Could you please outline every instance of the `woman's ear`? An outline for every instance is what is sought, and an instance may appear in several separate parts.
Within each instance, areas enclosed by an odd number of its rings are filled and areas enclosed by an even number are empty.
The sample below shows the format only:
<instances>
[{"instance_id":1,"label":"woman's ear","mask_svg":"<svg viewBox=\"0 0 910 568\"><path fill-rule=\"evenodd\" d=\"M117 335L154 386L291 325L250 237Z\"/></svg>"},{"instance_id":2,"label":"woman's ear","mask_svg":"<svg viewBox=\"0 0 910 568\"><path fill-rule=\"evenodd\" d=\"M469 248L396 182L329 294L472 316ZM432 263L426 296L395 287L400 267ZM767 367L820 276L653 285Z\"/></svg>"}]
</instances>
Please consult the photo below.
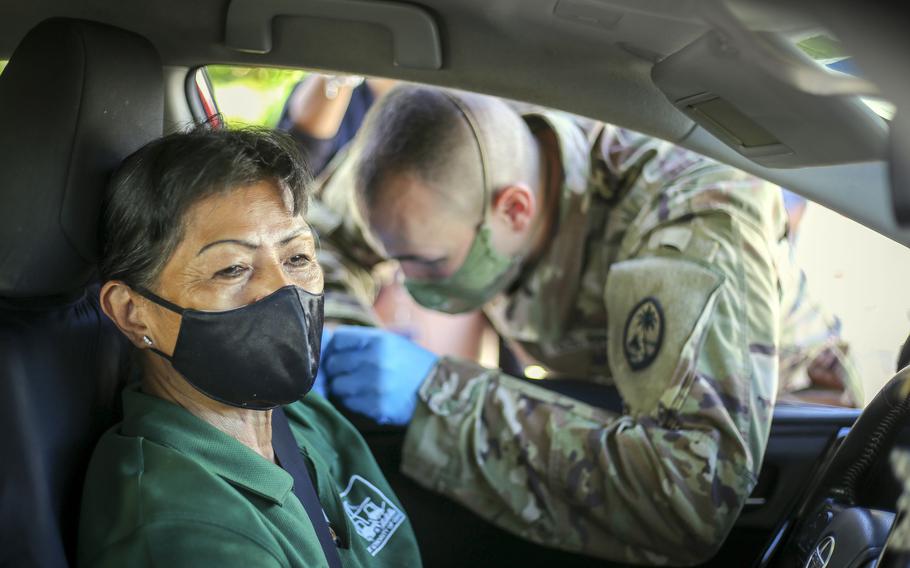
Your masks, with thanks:
<instances>
[{"instance_id":1,"label":"woman's ear","mask_svg":"<svg viewBox=\"0 0 910 568\"><path fill-rule=\"evenodd\" d=\"M149 347L144 339L150 333L148 325L144 321L145 311L138 302L137 295L124 281L107 281L100 289L100 304L103 311L114 323L118 328L136 347L143 348Z\"/></svg>"},{"instance_id":2,"label":"woman's ear","mask_svg":"<svg viewBox=\"0 0 910 568\"><path fill-rule=\"evenodd\" d=\"M492 202L493 215L499 217L508 223L512 230L519 233L524 232L531 226L537 207L536 198L533 191L525 184L515 184L500 189L496 194Z\"/></svg>"}]
</instances>

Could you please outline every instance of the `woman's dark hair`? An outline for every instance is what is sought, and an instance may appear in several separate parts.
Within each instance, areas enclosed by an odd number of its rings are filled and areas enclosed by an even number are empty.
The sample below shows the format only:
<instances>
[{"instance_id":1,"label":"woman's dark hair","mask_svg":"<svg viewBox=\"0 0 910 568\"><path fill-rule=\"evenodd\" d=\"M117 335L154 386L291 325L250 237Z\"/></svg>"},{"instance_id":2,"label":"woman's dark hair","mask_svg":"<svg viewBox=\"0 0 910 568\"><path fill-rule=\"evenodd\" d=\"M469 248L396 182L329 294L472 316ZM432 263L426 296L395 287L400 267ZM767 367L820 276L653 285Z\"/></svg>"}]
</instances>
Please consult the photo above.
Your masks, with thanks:
<instances>
[{"instance_id":1,"label":"woman's dark hair","mask_svg":"<svg viewBox=\"0 0 910 568\"><path fill-rule=\"evenodd\" d=\"M111 178L104 200L100 222L102 250L100 273L102 281L121 280L132 286L151 287L183 236L185 214L192 205L207 197L264 181L271 181L289 193L294 214L306 213L309 179L298 150L290 136L272 130L251 128L232 130L200 127L191 131L171 134L148 144L127 158Z\"/></svg>"}]
</instances>

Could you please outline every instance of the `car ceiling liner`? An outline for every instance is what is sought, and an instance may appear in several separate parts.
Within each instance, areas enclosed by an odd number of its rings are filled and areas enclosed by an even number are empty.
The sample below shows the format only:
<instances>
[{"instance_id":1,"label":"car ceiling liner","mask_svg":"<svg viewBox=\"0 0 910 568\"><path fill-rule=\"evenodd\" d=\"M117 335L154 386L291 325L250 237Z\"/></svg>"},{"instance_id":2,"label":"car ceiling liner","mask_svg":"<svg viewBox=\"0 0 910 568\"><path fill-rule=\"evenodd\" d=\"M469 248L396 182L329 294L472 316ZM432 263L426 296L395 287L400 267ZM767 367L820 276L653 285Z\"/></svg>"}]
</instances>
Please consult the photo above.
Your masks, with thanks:
<instances>
[{"instance_id":1,"label":"car ceiling liner","mask_svg":"<svg viewBox=\"0 0 910 568\"><path fill-rule=\"evenodd\" d=\"M827 70L801 51L781 32L750 30L730 9L724 1L701 3L704 19L711 24L712 29L686 47L657 63L652 70L652 79L673 105L698 124L745 157L765 167L791 168L885 159L888 139L888 124L862 101L861 96L879 95L877 87L865 79Z\"/></svg>"},{"instance_id":2,"label":"car ceiling liner","mask_svg":"<svg viewBox=\"0 0 910 568\"><path fill-rule=\"evenodd\" d=\"M558 0L551 9L555 17L585 23L609 31L628 14L664 14L693 30L707 30L667 55L651 54L651 80L668 101L697 126L760 167L779 169L799 169L808 167L889 161L894 215L899 225L910 226L910 187L899 190L909 174L904 160L910 135L900 112L890 126L864 102L863 97L893 97L893 91L880 92L881 76L874 76L875 82L862 77L829 70L798 48L792 40L794 33L832 29L844 40L848 34L832 25L832 17L867 9L836 0L812 2L797 6L783 0L769 0L759 5L741 0L703 0L682 2L670 10L666 3L636 0ZM225 21L225 46L239 53L272 54L275 19L315 18L362 23L384 28L391 35L392 63L398 67L422 71L442 70L444 63L440 29L443 23L431 9L416 4L379 0L230 0ZM857 56L864 46L848 43ZM861 61L865 76L867 61Z\"/></svg>"},{"instance_id":3,"label":"car ceiling liner","mask_svg":"<svg viewBox=\"0 0 910 568\"><path fill-rule=\"evenodd\" d=\"M394 65L414 69L437 70L442 67L442 53L439 32L435 21L428 11L415 5L392 2L365 0L231 0L228 9L225 33L225 42L228 47L238 51L262 54L270 52L272 48L272 22L277 17L314 17L352 21L374 24L387 29L392 35Z\"/></svg>"}]
</instances>

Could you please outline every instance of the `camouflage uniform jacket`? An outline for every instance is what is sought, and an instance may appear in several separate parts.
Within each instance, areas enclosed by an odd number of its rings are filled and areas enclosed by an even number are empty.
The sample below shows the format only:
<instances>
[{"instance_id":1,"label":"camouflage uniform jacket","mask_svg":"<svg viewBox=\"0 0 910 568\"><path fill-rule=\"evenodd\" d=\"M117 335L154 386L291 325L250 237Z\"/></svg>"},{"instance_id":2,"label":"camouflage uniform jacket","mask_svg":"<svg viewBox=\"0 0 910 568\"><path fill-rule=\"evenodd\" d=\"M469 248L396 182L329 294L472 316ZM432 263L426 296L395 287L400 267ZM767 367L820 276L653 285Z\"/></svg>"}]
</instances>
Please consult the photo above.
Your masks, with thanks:
<instances>
[{"instance_id":1,"label":"camouflage uniform jacket","mask_svg":"<svg viewBox=\"0 0 910 568\"><path fill-rule=\"evenodd\" d=\"M384 261L368 243L357 217L353 203L353 169L355 160L349 159L350 145L335 156L314 184L315 194L308 204L307 221L317 234L319 241L317 259L324 272L324 315L328 322L374 326L379 323L371 307L378 291L378 284L372 274L373 269Z\"/></svg>"},{"instance_id":2,"label":"camouflage uniform jacket","mask_svg":"<svg viewBox=\"0 0 910 568\"><path fill-rule=\"evenodd\" d=\"M538 542L614 559L658 563L682 563L707 555L727 531L754 480L766 442L776 364L795 389L812 354L831 344L833 320L808 299L801 272L793 265L776 188L668 144L610 127L592 144L564 115L528 114L533 128L550 128L559 138L564 169L558 233L544 258L527 273L519 290L492 303L485 311L514 349L546 366L553 377L583 378L617 386L625 399L627 411L621 417L554 394L517 379L462 361L444 360L423 385L421 407L411 426L404 468L420 482L452 496L503 527ZM367 244L352 205L352 160L340 152L320 181L307 218L323 239L319 259L326 273L326 319L374 326L371 308L376 288L370 270L383 260Z\"/></svg>"},{"instance_id":3,"label":"camouflage uniform jacket","mask_svg":"<svg viewBox=\"0 0 910 568\"><path fill-rule=\"evenodd\" d=\"M568 117L550 114L525 117L532 129L551 128L560 143L563 181L557 228L543 256L523 277L518 289L494 300L485 310L502 337L532 356L554 374L615 385L624 400L623 414L602 410L468 361L443 358L420 388L418 409L408 428L402 470L422 484L451 497L505 529L536 542L618 561L651 564L694 564L711 556L727 534L755 483L768 438L778 374L781 304L776 254L786 225L779 188L664 142L607 126L593 144Z\"/></svg>"}]
</instances>

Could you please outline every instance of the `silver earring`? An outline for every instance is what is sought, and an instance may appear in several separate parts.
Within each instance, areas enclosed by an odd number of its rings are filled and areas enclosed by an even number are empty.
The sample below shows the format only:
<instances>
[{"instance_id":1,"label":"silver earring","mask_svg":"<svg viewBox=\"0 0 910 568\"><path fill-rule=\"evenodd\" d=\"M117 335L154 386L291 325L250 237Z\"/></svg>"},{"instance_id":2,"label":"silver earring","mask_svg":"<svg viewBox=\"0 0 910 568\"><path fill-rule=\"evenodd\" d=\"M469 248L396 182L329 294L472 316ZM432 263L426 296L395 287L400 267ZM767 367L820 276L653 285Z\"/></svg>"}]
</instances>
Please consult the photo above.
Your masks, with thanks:
<instances>
[{"instance_id":1,"label":"silver earring","mask_svg":"<svg viewBox=\"0 0 910 568\"><path fill-rule=\"evenodd\" d=\"M153 341L146 335L143 336L143 341L147 344L145 345L151 346L153 345Z\"/></svg>"}]
</instances>

